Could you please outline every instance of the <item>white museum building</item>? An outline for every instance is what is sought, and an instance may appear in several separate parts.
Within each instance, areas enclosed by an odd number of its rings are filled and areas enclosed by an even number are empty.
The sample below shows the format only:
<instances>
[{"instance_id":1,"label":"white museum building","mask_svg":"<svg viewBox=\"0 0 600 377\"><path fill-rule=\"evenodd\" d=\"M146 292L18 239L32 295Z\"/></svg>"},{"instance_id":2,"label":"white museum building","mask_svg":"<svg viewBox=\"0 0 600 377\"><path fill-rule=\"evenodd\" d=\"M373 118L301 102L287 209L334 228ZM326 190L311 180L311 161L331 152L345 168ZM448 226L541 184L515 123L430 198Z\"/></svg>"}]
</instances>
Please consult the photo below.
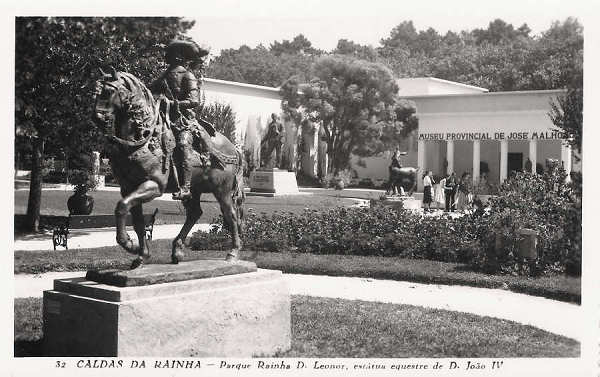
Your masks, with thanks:
<instances>
[{"instance_id":1,"label":"white museum building","mask_svg":"<svg viewBox=\"0 0 600 377\"><path fill-rule=\"evenodd\" d=\"M551 122L549 115L551 101L565 92L561 90L490 92L486 89L440 79L427 77L398 79L400 97L413 101L416 105L419 122L418 130L399 146L407 153L402 162L404 166L418 167L422 171L431 170L438 176L454 171L459 177L465 172L470 173L476 183L483 175L490 184L497 184L507 178L510 172L543 167L547 158L558 159L569 174L572 169L580 171L580 163L575 163L571 149ZM207 100L230 104L237 115L237 132L238 142L244 141L245 146L256 153L271 113L281 113L279 89L207 78L203 80L202 89ZM318 130L302 133L301 128L285 122L286 129L286 152L291 156L300 153L301 169L304 173L313 176L317 175L317 166L323 159L323 146L319 144ZM388 177L391 151L378 156L366 158L353 158L352 167L359 179L369 178L376 183L383 183ZM301 151L296 151L298 137L303 137L305 148Z\"/></svg>"}]
</instances>

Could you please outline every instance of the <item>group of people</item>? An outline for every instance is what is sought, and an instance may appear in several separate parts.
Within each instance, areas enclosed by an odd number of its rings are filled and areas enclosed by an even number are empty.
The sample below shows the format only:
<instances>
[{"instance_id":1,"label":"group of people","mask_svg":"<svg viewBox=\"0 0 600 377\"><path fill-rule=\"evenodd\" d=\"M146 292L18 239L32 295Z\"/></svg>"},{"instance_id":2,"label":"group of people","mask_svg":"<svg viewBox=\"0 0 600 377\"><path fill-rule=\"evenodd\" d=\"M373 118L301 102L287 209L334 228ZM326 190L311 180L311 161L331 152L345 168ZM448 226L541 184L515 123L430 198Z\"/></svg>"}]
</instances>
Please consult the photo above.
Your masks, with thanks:
<instances>
[{"instance_id":1,"label":"group of people","mask_svg":"<svg viewBox=\"0 0 600 377\"><path fill-rule=\"evenodd\" d=\"M432 211L431 204L435 201L437 209L443 204L446 212L453 212L457 210L463 210L471 206L473 199L473 188L470 174L467 172L463 173L459 181L453 171L436 183L434 180L432 171L427 171L423 177L424 194L423 198L424 210L426 212Z\"/></svg>"}]
</instances>

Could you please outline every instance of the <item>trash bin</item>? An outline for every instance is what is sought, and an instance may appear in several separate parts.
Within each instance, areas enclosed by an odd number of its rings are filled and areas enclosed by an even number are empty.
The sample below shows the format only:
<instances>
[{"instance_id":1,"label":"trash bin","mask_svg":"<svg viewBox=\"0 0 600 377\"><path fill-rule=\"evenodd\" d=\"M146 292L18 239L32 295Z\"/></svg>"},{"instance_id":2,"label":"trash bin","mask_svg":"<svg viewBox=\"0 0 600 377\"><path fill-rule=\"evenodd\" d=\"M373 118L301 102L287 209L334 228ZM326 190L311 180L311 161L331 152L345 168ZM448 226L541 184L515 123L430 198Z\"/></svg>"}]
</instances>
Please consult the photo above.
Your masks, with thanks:
<instances>
[{"instance_id":1,"label":"trash bin","mask_svg":"<svg viewBox=\"0 0 600 377\"><path fill-rule=\"evenodd\" d=\"M532 229L525 228L521 228L518 232L521 237L519 244L519 256L524 259L534 260L538 257L537 246L537 238L539 234L538 232Z\"/></svg>"}]
</instances>

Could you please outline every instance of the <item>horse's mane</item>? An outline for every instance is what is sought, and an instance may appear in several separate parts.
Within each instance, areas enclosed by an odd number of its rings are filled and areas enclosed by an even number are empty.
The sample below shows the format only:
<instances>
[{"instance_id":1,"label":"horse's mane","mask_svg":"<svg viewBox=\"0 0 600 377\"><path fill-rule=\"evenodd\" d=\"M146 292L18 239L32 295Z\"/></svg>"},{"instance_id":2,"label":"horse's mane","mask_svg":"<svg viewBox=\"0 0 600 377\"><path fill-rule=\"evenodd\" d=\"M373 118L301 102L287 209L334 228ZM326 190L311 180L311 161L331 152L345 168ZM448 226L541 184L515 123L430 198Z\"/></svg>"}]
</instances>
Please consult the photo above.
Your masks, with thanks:
<instances>
[{"instance_id":1,"label":"horse's mane","mask_svg":"<svg viewBox=\"0 0 600 377\"><path fill-rule=\"evenodd\" d=\"M119 72L119 77L128 91L123 99L129 109L129 119L134 123L137 128L138 134L135 139L145 137L147 130L153 132L156 124L157 114L158 109L155 106L155 101L152 94L142 81L132 74L125 72Z\"/></svg>"}]
</instances>

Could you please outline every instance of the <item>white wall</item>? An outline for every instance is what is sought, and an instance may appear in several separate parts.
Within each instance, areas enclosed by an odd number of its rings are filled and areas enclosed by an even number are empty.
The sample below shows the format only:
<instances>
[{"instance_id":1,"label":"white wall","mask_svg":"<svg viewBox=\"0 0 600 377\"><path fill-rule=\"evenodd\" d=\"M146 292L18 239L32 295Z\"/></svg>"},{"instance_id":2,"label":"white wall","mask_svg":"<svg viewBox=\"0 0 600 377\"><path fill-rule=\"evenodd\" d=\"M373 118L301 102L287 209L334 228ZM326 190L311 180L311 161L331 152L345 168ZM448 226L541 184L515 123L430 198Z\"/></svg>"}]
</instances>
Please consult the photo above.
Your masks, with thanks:
<instances>
[{"instance_id":1,"label":"white wall","mask_svg":"<svg viewBox=\"0 0 600 377\"><path fill-rule=\"evenodd\" d=\"M231 105L236 115L237 121L236 134L237 142L242 142L248 132L251 137L255 137L264 133L272 113L281 114L281 98L279 94L279 90L275 88L218 80L206 78L202 82L201 91L208 102L218 102ZM249 131L248 127L253 128Z\"/></svg>"},{"instance_id":2,"label":"white wall","mask_svg":"<svg viewBox=\"0 0 600 377\"><path fill-rule=\"evenodd\" d=\"M403 165L417 167L417 137L422 134L440 133L445 140L450 133L471 132L485 132L493 138L496 133L504 132L506 138L510 132L527 132L530 139L533 132L552 132L554 127L548 116L550 100L564 92L560 90L517 92L483 93L486 89L431 78L399 79L398 81L404 93L425 93L406 97L416 103L419 120L419 132L402 143L401 149L409 153L402 160ZM281 114L279 88L273 88L204 78L201 89L207 101L230 104L237 115L237 143L246 139L246 146L253 146L255 157L259 156L260 139L265 132L271 113ZM353 156L351 165L360 178L370 178L375 181L387 179L391 155L387 152L380 155L362 159L366 167L358 166L358 157ZM426 141L426 166L420 168L430 170L437 174L443 174L443 161L446 156L446 141ZM488 162L491 182L499 178L499 140L481 140L481 160ZM302 135L307 151L301 158L303 172L315 176L319 159L317 135ZM454 172L472 171L472 142L455 140ZM560 140L538 140L538 152L537 161L543 164L546 158L560 158ZM301 132L290 122L283 120L286 130L286 144L283 150L290 158ZM528 155L528 145L526 141L509 141L509 152L521 152L525 161ZM452 93L448 95L438 95L441 93Z\"/></svg>"}]
</instances>

